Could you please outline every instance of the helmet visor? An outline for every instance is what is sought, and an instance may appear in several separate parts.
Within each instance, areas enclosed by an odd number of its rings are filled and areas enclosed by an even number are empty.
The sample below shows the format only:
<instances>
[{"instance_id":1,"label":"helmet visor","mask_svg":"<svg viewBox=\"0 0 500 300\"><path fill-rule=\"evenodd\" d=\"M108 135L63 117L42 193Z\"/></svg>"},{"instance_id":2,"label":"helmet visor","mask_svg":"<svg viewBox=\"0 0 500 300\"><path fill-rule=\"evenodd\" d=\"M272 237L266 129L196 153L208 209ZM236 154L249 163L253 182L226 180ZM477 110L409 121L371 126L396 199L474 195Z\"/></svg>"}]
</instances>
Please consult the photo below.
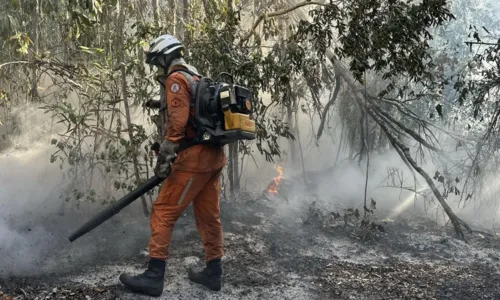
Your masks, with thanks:
<instances>
[{"instance_id":1,"label":"helmet visor","mask_svg":"<svg viewBox=\"0 0 500 300\"><path fill-rule=\"evenodd\" d=\"M160 61L159 60L160 56L156 53L152 53L146 52L146 64L148 64L158 66L160 65Z\"/></svg>"}]
</instances>

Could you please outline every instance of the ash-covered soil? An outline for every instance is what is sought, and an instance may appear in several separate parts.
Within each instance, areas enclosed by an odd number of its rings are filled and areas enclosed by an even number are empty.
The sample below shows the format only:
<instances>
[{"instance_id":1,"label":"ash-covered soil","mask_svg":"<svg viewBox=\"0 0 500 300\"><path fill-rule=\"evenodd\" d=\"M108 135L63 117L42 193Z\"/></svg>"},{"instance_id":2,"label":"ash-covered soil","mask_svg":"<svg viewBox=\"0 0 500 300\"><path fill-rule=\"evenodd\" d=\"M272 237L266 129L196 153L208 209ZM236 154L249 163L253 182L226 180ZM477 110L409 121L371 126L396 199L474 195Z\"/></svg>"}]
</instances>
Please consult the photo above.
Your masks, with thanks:
<instances>
[{"instance_id":1,"label":"ash-covered soil","mask_svg":"<svg viewBox=\"0 0 500 300\"><path fill-rule=\"evenodd\" d=\"M407 212L388 220L385 213L380 212L371 217L383 226L384 232L375 232L363 240L353 235L353 230L342 226L328 226L311 218L307 210L312 201L288 202L275 196L258 200L220 203L225 234L225 247L223 289L219 292L213 292L189 282L187 278L187 268L191 266L202 267L203 249L190 207L176 225L168 263L164 294L160 299L427 299L500 299L500 237L494 234L468 234L468 243L455 239L449 229L437 226L431 219L419 214ZM142 272L147 258L141 252L147 246L149 230L147 219L131 223L116 215L113 220L70 245L60 246L49 253L40 264L58 266L35 276L11 276L0 280L0 299L149 299L128 292L119 284L118 277L122 271ZM84 249L92 249L92 259L84 256Z\"/></svg>"}]
</instances>

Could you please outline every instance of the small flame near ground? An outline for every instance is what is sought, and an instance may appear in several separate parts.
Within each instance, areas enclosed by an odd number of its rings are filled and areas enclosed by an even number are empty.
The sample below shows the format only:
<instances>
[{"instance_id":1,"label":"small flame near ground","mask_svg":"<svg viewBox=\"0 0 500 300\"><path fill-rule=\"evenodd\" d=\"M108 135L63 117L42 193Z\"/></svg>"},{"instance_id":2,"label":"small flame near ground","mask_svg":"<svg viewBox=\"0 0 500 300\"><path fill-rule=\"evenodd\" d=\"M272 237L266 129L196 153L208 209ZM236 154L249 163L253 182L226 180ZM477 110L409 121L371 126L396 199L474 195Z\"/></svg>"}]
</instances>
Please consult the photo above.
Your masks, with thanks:
<instances>
[{"instance_id":1,"label":"small flame near ground","mask_svg":"<svg viewBox=\"0 0 500 300\"><path fill-rule=\"evenodd\" d=\"M276 168L279 174L276 178L275 176L272 183L269 185L267 190L269 193L278 194L278 188L282 179L283 179L283 171L282 167L278 165Z\"/></svg>"}]
</instances>

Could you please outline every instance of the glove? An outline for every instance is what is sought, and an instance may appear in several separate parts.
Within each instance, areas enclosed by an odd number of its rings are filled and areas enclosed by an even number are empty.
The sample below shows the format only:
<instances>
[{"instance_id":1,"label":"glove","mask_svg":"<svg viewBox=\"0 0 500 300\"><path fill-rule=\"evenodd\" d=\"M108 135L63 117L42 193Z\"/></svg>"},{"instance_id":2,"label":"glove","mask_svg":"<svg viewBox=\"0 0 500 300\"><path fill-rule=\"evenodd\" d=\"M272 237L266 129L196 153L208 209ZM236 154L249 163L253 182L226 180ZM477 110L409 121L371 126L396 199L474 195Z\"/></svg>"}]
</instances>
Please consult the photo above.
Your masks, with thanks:
<instances>
[{"instance_id":1,"label":"glove","mask_svg":"<svg viewBox=\"0 0 500 300\"><path fill-rule=\"evenodd\" d=\"M148 100L150 101L146 101L143 105L144 107L152 109L160 109L161 107L161 101L155 100Z\"/></svg>"},{"instance_id":2,"label":"glove","mask_svg":"<svg viewBox=\"0 0 500 300\"><path fill-rule=\"evenodd\" d=\"M154 144L150 147L152 148L150 148L153 152L154 150L155 156L158 156L160 148L160 144L158 142L154 142Z\"/></svg>"},{"instance_id":3,"label":"glove","mask_svg":"<svg viewBox=\"0 0 500 300\"><path fill-rule=\"evenodd\" d=\"M157 161L154 171L155 175L161 178L165 178L169 176L171 172L171 167L177 155L176 152L179 146L176 144L165 139L161 144L159 149Z\"/></svg>"}]
</instances>

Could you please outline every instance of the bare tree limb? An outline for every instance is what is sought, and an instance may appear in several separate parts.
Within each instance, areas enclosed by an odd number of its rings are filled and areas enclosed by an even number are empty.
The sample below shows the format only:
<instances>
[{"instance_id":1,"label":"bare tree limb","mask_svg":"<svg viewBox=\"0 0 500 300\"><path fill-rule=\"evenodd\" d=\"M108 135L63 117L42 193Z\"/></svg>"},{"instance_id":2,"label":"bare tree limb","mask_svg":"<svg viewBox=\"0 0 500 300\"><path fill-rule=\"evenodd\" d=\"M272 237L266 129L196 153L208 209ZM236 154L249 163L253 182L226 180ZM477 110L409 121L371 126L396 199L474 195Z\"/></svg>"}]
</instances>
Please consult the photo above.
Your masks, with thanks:
<instances>
[{"instance_id":1,"label":"bare tree limb","mask_svg":"<svg viewBox=\"0 0 500 300\"><path fill-rule=\"evenodd\" d=\"M239 45L242 46L245 42L249 40L261 22L268 18L278 17L279 16L287 14L296 10L302 7L310 5L324 6L328 6L330 4L325 4L320 2L310 1L305 1L300 3L299 3L289 8L274 12L261 14L254 23L252 27L247 34L243 36L241 40L239 41Z\"/></svg>"},{"instance_id":2,"label":"bare tree limb","mask_svg":"<svg viewBox=\"0 0 500 300\"><path fill-rule=\"evenodd\" d=\"M384 121L376 112L372 105L367 105L366 109L370 115L377 123L385 133L390 142L397 151L403 160L409 163L413 169L423 177L433 192L435 196L440 203L453 225L456 233L460 238L465 239L461 226L463 226L470 232L472 231L467 224L456 216L450 207L446 202L443 196L437 188L432 179L417 163L412 157L407 146L393 135L387 125L392 125L391 122ZM365 101L369 101L358 90L353 77L348 72L339 62L335 61L335 54L332 49L328 48L326 51L326 55L333 65L334 66L335 74L341 75L346 83L350 86L354 93L354 97L360 110L365 110ZM302 19L307 19L309 18L305 12L301 9L296 12L300 17ZM380 109L378 111L380 114Z\"/></svg>"},{"instance_id":3,"label":"bare tree limb","mask_svg":"<svg viewBox=\"0 0 500 300\"><path fill-rule=\"evenodd\" d=\"M456 233L461 239L465 240L465 236L461 228L463 225L470 233L471 231L468 225L457 217L448 204L441 193L437 188L432 179L427 173L426 171L421 168L411 156L409 148L392 135L385 125L385 122L379 119L378 120L374 114L372 116L382 128L393 146L399 148L398 154L403 156L402 158L406 159L416 172L420 174L425 180L431 189L444 210L450 219L454 227Z\"/></svg>"},{"instance_id":4,"label":"bare tree limb","mask_svg":"<svg viewBox=\"0 0 500 300\"><path fill-rule=\"evenodd\" d=\"M402 159L410 164L413 169L423 177L433 192L435 196L450 219L454 227L456 233L461 239L465 240L465 236L462 230L462 226L471 233L471 229L464 221L457 217L451 208L447 203L445 199L434 183L432 179L425 170L422 169L412 157L407 146L392 134L387 125L392 123L390 119L384 120L381 116L387 117L387 114L381 114L380 109L377 109L372 100L368 108L368 113L377 123L382 129L395 149ZM354 92L354 97L360 109L364 109L363 100L364 96L356 87L353 77L348 76L347 71L338 63L333 61L336 74L342 76L346 82Z\"/></svg>"},{"instance_id":5,"label":"bare tree limb","mask_svg":"<svg viewBox=\"0 0 500 300\"><path fill-rule=\"evenodd\" d=\"M495 43L481 42L467 41L463 42L467 45L475 44L482 45L499 46L500 46L500 43Z\"/></svg>"},{"instance_id":6,"label":"bare tree limb","mask_svg":"<svg viewBox=\"0 0 500 300\"><path fill-rule=\"evenodd\" d=\"M439 153L443 151L442 150L438 148L433 146L423 139L420 135L403 124L395 119L390 115L382 109L380 107L375 101L369 101L374 105L378 112L386 118L386 119L395 124L399 127L405 132L409 135L411 136L417 141L429 149L430 149Z\"/></svg>"},{"instance_id":7,"label":"bare tree limb","mask_svg":"<svg viewBox=\"0 0 500 300\"><path fill-rule=\"evenodd\" d=\"M12 62L8 62L1 64L0 65L0 69L6 66L16 64L29 64L33 62L27 61L10 61Z\"/></svg>"}]
</instances>

